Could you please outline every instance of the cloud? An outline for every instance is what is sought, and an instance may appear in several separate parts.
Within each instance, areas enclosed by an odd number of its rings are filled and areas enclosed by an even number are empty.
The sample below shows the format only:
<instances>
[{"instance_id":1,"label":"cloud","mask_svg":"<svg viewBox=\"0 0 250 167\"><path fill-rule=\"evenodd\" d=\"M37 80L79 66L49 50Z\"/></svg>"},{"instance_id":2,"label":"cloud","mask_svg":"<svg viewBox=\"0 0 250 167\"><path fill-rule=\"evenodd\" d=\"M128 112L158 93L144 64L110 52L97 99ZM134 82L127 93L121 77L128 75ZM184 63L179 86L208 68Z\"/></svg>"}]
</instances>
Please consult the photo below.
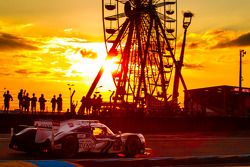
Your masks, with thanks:
<instances>
[{"instance_id":1,"label":"cloud","mask_svg":"<svg viewBox=\"0 0 250 167\"><path fill-rule=\"evenodd\" d=\"M24 38L16 36L11 34L5 33L0 32L0 49L3 50L11 50L9 49L14 50L12 49L21 50L38 50L38 46L37 48L34 44L35 43Z\"/></svg>"},{"instance_id":2,"label":"cloud","mask_svg":"<svg viewBox=\"0 0 250 167\"><path fill-rule=\"evenodd\" d=\"M98 54L97 53L92 51L92 50L81 49L80 52L83 58L85 58L94 59L98 57Z\"/></svg>"},{"instance_id":3,"label":"cloud","mask_svg":"<svg viewBox=\"0 0 250 167\"><path fill-rule=\"evenodd\" d=\"M18 54L20 55L14 55L13 58L29 58L29 57L23 54Z\"/></svg>"},{"instance_id":4,"label":"cloud","mask_svg":"<svg viewBox=\"0 0 250 167\"><path fill-rule=\"evenodd\" d=\"M250 32L244 33L236 31L226 30L221 29L217 29L215 30L210 30L200 34L194 33L189 33L187 37L187 41L186 45L187 49L200 50L207 51L207 50L223 48L236 47L246 46L250 46ZM182 41L178 40L177 45L180 49L181 47Z\"/></svg>"},{"instance_id":5,"label":"cloud","mask_svg":"<svg viewBox=\"0 0 250 167\"><path fill-rule=\"evenodd\" d=\"M33 74L34 72L29 71L25 69L21 69L14 71L19 74L26 75Z\"/></svg>"},{"instance_id":6,"label":"cloud","mask_svg":"<svg viewBox=\"0 0 250 167\"><path fill-rule=\"evenodd\" d=\"M185 68L190 69L195 69L202 70L200 69L204 68L204 66L200 64L196 64L186 63L184 65Z\"/></svg>"},{"instance_id":7,"label":"cloud","mask_svg":"<svg viewBox=\"0 0 250 167\"><path fill-rule=\"evenodd\" d=\"M231 40L227 42L221 42L219 43L215 46L212 48L221 48L230 47L245 46L250 46L250 32L247 33L242 35L235 39Z\"/></svg>"},{"instance_id":8,"label":"cloud","mask_svg":"<svg viewBox=\"0 0 250 167\"><path fill-rule=\"evenodd\" d=\"M27 76L26 75L36 74L34 75L44 75L52 73L51 72L43 70L41 71L30 71L26 69L21 69L14 71L19 74Z\"/></svg>"},{"instance_id":9,"label":"cloud","mask_svg":"<svg viewBox=\"0 0 250 167\"><path fill-rule=\"evenodd\" d=\"M40 71L36 73L38 74L42 74L43 75L50 74L50 72L48 71Z\"/></svg>"},{"instance_id":10,"label":"cloud","mask_svg":"<svg viewBox=\"0 0 250 167\"><path fill-rule=\"evenodd\" d=\"M11 73L0 72L0 76L11 76Z\"/></svg>"},{"instance_id":11,"label":"cloud","mask_svg":"<svg viewBox=\"0 0 250 167\"><path fill-rule=\"evenodd\" d=\"M187 46L191 49L195 49L200 47L200 43L195 41L196 42L192 42Z\"/></svg>"}]
</instances>

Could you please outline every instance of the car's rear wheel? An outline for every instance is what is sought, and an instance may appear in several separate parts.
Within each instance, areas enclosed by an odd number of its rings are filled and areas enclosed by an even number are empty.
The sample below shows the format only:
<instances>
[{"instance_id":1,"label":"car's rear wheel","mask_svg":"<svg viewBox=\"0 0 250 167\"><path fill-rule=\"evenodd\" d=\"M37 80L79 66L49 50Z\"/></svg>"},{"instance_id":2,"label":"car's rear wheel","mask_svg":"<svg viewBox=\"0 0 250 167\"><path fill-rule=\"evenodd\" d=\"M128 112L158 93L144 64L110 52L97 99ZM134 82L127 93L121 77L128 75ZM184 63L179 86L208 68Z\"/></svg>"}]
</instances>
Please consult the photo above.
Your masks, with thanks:
<instances>
[{"instance_id":1,"label":"car's rear wheel","mask_svg":"<svg viewBox=\"0 0 250 167\"><path fill-rule=\"evenodd\" d=\"M77 154L78 150L78 142L75 136L71 135L67 136L66 136L63 141L62 146L62 154L64 158L71 158L75 156Z\"/></svg>"},{"instance_id":2,"label":"car's rear wheel","mask_svg":"<svg viewBox=\"0 0 250 167\"><path fill-rule=\"evenodd\" d=\"M128 137L128 138L125 145L125 155L128 157L133 157L137 154L139 154L141 149L141 144L142 146L140 139L136 136L132 136Z\"/></svg>"}]
</instances>

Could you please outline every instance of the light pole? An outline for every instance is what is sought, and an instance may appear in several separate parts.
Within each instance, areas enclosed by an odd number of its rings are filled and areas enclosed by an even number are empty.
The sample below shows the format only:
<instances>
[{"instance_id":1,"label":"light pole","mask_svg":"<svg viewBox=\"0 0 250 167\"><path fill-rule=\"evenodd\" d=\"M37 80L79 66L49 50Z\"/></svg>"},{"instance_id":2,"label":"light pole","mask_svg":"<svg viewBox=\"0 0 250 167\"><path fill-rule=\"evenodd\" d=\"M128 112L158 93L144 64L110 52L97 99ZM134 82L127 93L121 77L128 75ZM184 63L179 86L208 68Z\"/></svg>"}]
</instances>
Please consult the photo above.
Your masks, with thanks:
<instances>
[{"instance_id":1,"label":"light pole","mask_svg":"<svg viewBox=\"0 0 250 167\"><path fill-rule=\"evenodd\" d=\"M103 87L104 86L100 86L96 87L95 95L96 94L100 93L98 90L98 89Z\"/></svg>"},{"instance_id":2,"label":"light pole","mask_svg":"<svg viewBox=\"0 0 250 167\"><path fill-rule=\"evenodd\" d=\"M69 106L69 112L71 113L72 100L71 91L72 90L71 87L75 85L73 84L67 84L69 87L70 96L69 97L70 100L69 103L70 101Z\"/></svg>"},{"instance_id":3,"label":"light pole","mask_svg":"<svg viewBox=\"0 0 250 167\"><path fill-rule=\"evenodd\" d=\"M112 98L115 92L116 91L109 90L107 91L111 92L109 99L110 106L110 110L111 110L112 102Z\"/></svg>"},{"instance_id":4,"label":"light pole","mask_svg":"<svg viewBox=\"0 0 250 167\"><path fill-rule=\"evenodd\" d=\"M240 60L239 64L240 62L239 77L239 101L238 105L239 103L239 109L241 113L242 111L242 101L241 103L242 99L242 83L243 79L242 72L242 59L246 53L246 51L242 49L241 51L240 49Z\"/></svg>"},{"instance_id":5,"label":"light pole","mask_svg":"<svg viewBox=\"0 0 250 167\"><path fill-rule=\"evenodd\" d=\"M239 78L239 90L241 94L242 88L242 83L243 79L242 72L242 59L246 53L246 51L244 50L240 50L240 63Z\"/></svg>"},{"instance_id":6,"label":"light pole","mask_svg":"<svg viewBox=\"0 0 250 167\"><path fill-rule=\"evenodd\" d=\"M193 15L193 13L192 13L188 11L189 12L184 12L183 22L184 34L182 45L180 56L179 62L178 60L177 62L175 72L174 84L173 93L173 98L172 96L173 101L177 104L178 103L178 99L179 93L178 94L179 84L179 77L180 79L179 75L181 74L181 70L183 65L184 53L185 49L186 39L187 30L191 23Z\"/></svg>"}]
</instances>

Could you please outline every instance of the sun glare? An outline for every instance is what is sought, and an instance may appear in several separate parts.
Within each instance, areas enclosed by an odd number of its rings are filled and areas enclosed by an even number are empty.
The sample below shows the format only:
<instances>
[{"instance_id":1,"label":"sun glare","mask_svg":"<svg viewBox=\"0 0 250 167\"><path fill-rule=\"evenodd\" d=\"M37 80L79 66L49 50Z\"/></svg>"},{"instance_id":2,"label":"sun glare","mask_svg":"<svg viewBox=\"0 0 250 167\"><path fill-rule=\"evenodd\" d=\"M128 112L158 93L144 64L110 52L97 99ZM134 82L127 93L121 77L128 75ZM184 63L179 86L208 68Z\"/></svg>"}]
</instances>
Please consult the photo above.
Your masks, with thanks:
<instances>
[{"instance_id":1,"label":"sun glare","mask_svg":"<svg viewBox=\"0 0 250 167\"><path fill-rule=\"evenodd\" d=\"M73 53L70 55L64 55L70 60L68 61L72 64L67 74L67 76L71 76L78 75L82 76L82 82L90 84L92 84L92 82L95 78L102 66L104 66L104 71L99 83L97 84L102 85L102 89L105 91L110 90L114 90L114 85L112 77L112 72L114 72L117 68L117 64L115 63L119 60L116 59L118 58L106 59L107 54L106 53L105 47L103 43L84 43L77 52L78 53Z\"/></svg>"}]
</instances>

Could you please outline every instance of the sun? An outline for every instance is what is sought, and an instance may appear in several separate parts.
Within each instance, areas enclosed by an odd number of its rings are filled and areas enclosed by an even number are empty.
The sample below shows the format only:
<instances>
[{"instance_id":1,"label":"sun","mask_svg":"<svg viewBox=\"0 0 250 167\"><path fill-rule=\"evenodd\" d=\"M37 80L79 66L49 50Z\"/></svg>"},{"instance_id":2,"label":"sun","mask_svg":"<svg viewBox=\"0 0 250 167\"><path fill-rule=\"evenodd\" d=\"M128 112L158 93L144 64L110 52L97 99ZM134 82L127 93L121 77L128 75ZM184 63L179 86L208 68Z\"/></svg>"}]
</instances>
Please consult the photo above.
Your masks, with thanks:
<instances>
[{"instance_id":1,"label":"sun","mask_svg":"<svg viewBox=\"0 0 250 167\"><path fill-rule=\"evenodd\" d=\"M118 67L118 63L117 65L118 59L115 57L111 58L113 59L109 59L105 61L104 66L105 71L106 71L112 74L112 73L116 71Z\"/></svg>"}]
</instances>

